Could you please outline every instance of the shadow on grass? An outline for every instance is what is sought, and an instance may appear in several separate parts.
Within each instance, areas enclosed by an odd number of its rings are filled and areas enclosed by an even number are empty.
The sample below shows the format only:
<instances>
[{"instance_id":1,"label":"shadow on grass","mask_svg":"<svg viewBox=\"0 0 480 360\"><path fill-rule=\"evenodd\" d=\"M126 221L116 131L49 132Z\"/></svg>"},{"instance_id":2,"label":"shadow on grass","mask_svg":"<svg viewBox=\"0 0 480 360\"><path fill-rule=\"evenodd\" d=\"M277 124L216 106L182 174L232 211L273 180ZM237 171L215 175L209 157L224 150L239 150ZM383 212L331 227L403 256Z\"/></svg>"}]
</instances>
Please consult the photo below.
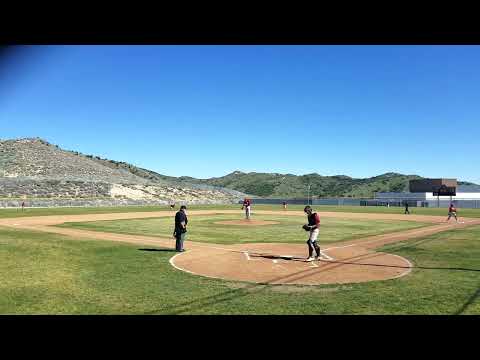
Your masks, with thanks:
<instances>
[{"instance_id":1,"label":"shadow on grass","mask_svg":"<svg viewBox=\"0 0 480 360\"><path fill-rule=\"evenodd\" d=\"M272 283L283 280L290 277L302 275L306 276L312 273L312 268L307 268L309 269L299 271L295 273L284 276L273 278L267 281L260 283L243 283L246 285L242 288L229 290L213 295L195 299L187 302L162 309L155 310L143 313L145 315L151 315L161 313L172 315L178 315L186 313L196 309L200 309L209 306L232 300L238 299L246 296L255 294L268 289L270 284ZM307 275L303 274L308 273Z\"/></svg>"},{"instance_id":2,"label":"shadow on grass","mask_svg":"<svg viewBox=\"0 0 480 360\"><path fill-rule=\"evenodd\" d=\"M260 283L243 283L246 285L241 288L225 291L217 294L191 300L178 305L143 313L145 315L150 315L160 313L165 313L171 315L177 315L187 313L197 309L201 309L208 306L215 305L228 301L237 299L262 292L272 286L280 286L282 281L297 281L310 276L319 271L319 268L308 268L292 273L272 278ZM320 271L328 271L337 267L342 266L342 264L333 264L320 270ZM270 258L275 258L277 255L256 253L253 256L264 256ZM292 260L301 259L296 261L304 261L304 259L282 256L278 256L278 258L283 258ZM355 256L349 259L359 258L366 255L364 254ZM382 254L368 254L369 257L378 256Z\"/></svg>"},{"instance_id":3,"label":"shadow on grass","mask_svg":"<svg viewBox=\"0 0 480 360\"><path fill-rule=\"evenodd\" d=\"M454 315L461 315L472 303L476 301L476 299L480 297L480 288L477 289L477 290L467 301L459 310L454 313Z\"/></svg>"},{"instance_id":4,"label":"shadow on grass","mask_svg":"<svg viewBox=\"0 0 480 360\"><path fill-rule=\"evenodd\" d=\"M399 266L384 264L361 263L350 261L351 260L363 258L363 260L384 255L380 253L373 253L357 255L346 259L344 261L323 261L330 263L325 268L310 268L286 275L272 278L266 281L259 283L244 283L245 287L229 290L213 295L198 298L176 305L143 313L146 315L151 315L161 313L176 315L187 313L210 306L214 306L227 301L236 300L240 298L259 293L268 289L272 286L278 286L280 282L288 280L290 282L305 278L319 271L328 271L346 264L350 264L364 266L372 266L421 269L432 270L476 271L480 273L480 269L456 268L428 267L416 266L412 267L408 266ZM270 254L250 254L250 256L264 257L270 259L282 259L296 261L306 261L300 258L282 256L278 256ZM479 289L459 311L464 311L480 294L480 289Z\"/></svg>"},{"instance_id":5,"label":"shadow on grass","mask_svg":"<svg viewBox=\"0 0 480 360\"><path fill-rule=\"evenodd\" d=\"M141 251L158 252L176 252L176 250L175 249L159 248L141 248L137 250Z\"/></svg>"}]
</instances>

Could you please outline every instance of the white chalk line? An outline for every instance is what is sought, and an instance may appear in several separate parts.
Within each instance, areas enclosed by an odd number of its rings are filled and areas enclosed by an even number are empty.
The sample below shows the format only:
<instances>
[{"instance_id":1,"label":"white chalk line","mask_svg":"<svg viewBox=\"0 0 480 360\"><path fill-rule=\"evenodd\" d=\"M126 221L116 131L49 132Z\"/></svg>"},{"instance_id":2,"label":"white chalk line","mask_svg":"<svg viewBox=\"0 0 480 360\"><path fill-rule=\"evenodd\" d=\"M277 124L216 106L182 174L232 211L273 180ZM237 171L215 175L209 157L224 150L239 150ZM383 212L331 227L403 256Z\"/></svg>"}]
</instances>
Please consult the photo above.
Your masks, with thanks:
<instances>
[{"instance_id":1,"label":"white chalk line","mask_svg":"<svg viewBox=\"0 0 480 360\"><path fill-rule=\"evenodd\" d=\"M202 274L198 274L194 272L181 268L175 265L174 260L181 253L172 257L169 262L175 269L189 273L198 276L203 276L208 278L230 280L230 279L219 277L214 277ZM366 242L362 242L358 244L353 244L333 247L325 249L325 251L341 248L345 248L355 246L361 246L365 244L372 243L385 240L383 239L377 239L370 241ZM196 243L193 247L203 247L215 249L230 252L242 252L225 248L220 247L216 247L209 245L205 245ZM413 265L406 259L397 255L389 254L395 256L399 257L404 260L410 265L408 271L395 277L391 278L392 279L407 275L408 273L412 271ZM469 224L478 221L475 219L470 219L466 221L461 221L457 223L465 224L465 223ZM223 212L215 212L211 215L221 214ZM322 255L329 258L333 260L332 258L325 254ZM17 226L21 224L19 224L15 223L12 225ZM256 282L243 281L250 283L254 283ZM319 267L312 263L314 265L311 267ZM152 239L153 241L158 240L156 239ZM329 261L327 259L323 261ZM168 216L167 214L164 216Z\"/></svg>"},{"instance_id":2,"label":"white chalk line","mask_svg":"<svg viewBox=\"0 0 480 360\"><path fill-rule=\"evenodd\" d=\"M324 249L321 253L321 258L323 258L323 261L332 262L336 260L323 252L329 250L345 248L356 246L361 246L367 244L383 241L386 239L376 239L371 241L363 242L357 244L353 244L341 246L337 246ZM397 257L405 261L408 265L408 269L400 274L384 280L391 280L399 278L407 275L412 272L414 267L412 263L407 259L403 257L393 254L388 254L388 255ZM194 275L206 276L202 274L197 274L193 272L180 268L174 265L173 260L176 256L181 254L177 254L169 260L172 266L180 270L185 271ZM220 250L232 252L239 252L239 251L223 248L214 247L206 245L205 247L214 248ZM319 266L313 262L310 262L310 268L318 268ZM243 251L248 260L251 260L248 254L248 251ZM412 234L421 233L424 229L422 228ZM280 255L283 257L292 257L294 256L288 255ZM273 263L277 264L279 262L277 260L273 260ZM219 278L217 277L205 276L211 278ZM477 220L472 220L467 222L473 222ZM398 234L398 236L403 236L403 234Z\"/></svg>"},{"instance_id":3,"label":"white chalk line","mask_svg":"<svg viewBox=\"0 0 480 360\"><path fill-rule=\"evenodd\" d=\"M407 275L412 272L413 267L414 267L412 263L406 258L393 254L389 254L389 255L397 257L407 262L408 266L408 270L394 277L393 277L389 279L394 279L402 277Z\"/></svg>"},{"instance_id":4,"label":"white chalk line","mask_svg":"<svg viewBox=\"0 0 480 360\"><path fill-rule=\"evenodd\" d=\"M333 260L335 259L326 254L322 251L320 251L320 255L321 255L320 257L325 259L328 260ZM325 251L327 250L329 249L325 249Z\"/></svg>"},{"instance_id":5,"label":"white chalk line","mask_svg":"<svg viewBox=\"0 0 480 360\"><path fill-rule=\"evenodd\" d=\"M174 260L177 256L182 255L182 253L179 253L170 258L169 263L176 269L182 271L184 271L191 274L199 276L205 276L207 275L198 274L193 272L179 267L175 265ZM208 275L207 277L209 277Z\"/></svg>"},{"instance_id":6,"label":"white chalk line","mask_svg":"<svg viewBox=\"0 0 480 360\"><path fill-rule=\"evenodd\" d=\"M368 241L362 241L357 244L352 244L348 245L331 247L324 250L326 251L328 250L344 248L356 246L361 247L366 244L369 244L377 242L384 241L385 239L383 238L381 239L376 239ZM381 235L380 236L389 236L392 238L405 236L401 232L399 233L393 233ZM421 236L423 231L425 231L425 228L421 228L417 231L410 233L413 235L420 233L420 237ZM448 226L446 224L444 225L435 225L431 227L438 226L438 227L442 226L441 229ZM404 240L409 240L416 237L414 236L415 237L410 237ZM432 235L430 234L425 234L425 236ZM473 222L477 220L472 220ZM447 231L449 230L444 230ZM443 231L438 231L441 232Z\"/></svg>"}]
</instances>

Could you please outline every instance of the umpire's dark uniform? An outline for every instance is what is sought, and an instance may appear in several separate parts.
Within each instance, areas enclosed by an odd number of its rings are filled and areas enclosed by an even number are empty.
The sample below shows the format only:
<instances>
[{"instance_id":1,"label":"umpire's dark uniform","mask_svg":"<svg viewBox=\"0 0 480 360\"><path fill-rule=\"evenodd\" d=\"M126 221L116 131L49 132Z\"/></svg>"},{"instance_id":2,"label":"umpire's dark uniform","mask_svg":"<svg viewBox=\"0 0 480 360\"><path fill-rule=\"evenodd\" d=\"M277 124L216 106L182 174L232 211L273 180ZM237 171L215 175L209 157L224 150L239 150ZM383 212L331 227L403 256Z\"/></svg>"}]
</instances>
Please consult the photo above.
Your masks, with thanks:
<instances>
[{"instance_id":1,"label":"umpire's dark uniform","mask_svg":"<svg viewBox=\"0 0 480 360\"><path fill-rule=\"evenodd\" d=\"M175 218L175 229L173 234L176 239L176 250L177 252L181 252L185 251L183 246L186 236L186 232L187 232L186 228L188 221L187 216L184 210L186 210L186 206L182 205L179 211L176 213Z\"/></svg>"}]
</instances>

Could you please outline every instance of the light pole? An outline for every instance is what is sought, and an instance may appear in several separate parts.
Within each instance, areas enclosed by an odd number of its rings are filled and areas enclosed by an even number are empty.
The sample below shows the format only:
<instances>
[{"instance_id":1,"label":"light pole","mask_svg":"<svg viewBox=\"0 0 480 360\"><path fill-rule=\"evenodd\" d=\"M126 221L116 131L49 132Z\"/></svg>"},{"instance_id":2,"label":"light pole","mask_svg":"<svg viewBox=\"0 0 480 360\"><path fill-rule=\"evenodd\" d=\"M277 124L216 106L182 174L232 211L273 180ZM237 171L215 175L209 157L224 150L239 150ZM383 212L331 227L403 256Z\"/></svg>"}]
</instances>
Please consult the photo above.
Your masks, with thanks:
<instances>
[{"instance_id":1,"label":"light pole","mask_svg":"<svg viewBox=\"0 0 480 360\"><path fill-rule=\"evenodd\" d=\"M309 182L308 187L308 191L307 204L310 205L310 189L311 185Z\"/></svg>"}]
</instances>

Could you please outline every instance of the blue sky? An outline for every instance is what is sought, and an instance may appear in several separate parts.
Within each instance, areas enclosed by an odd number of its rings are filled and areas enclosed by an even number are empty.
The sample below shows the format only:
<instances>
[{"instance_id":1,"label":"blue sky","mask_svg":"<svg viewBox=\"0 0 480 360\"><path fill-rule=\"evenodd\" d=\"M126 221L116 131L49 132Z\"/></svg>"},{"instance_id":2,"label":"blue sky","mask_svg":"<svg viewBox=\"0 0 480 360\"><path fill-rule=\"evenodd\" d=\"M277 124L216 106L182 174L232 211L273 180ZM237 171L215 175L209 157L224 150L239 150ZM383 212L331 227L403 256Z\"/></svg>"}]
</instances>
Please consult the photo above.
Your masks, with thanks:
<instances>
[{"instance_id":1,"label":"blue sky","mask_svg":"<svg viewBox=\"0 0 480 360\"><path fill-rule=\"evenodd\" d=\"M264 46L34 46L28 58L12 64L0 80L0 138L41 137L64 148L130 163L168 175L177 176L185 175L204 178L224 175L235 170L303 174L316 172L322 175L343 174L354 177L368 177L391 171L430 177L452 177L480 183L477 158L480 153L480 46Z\"/></svg>"}]
</instances>

